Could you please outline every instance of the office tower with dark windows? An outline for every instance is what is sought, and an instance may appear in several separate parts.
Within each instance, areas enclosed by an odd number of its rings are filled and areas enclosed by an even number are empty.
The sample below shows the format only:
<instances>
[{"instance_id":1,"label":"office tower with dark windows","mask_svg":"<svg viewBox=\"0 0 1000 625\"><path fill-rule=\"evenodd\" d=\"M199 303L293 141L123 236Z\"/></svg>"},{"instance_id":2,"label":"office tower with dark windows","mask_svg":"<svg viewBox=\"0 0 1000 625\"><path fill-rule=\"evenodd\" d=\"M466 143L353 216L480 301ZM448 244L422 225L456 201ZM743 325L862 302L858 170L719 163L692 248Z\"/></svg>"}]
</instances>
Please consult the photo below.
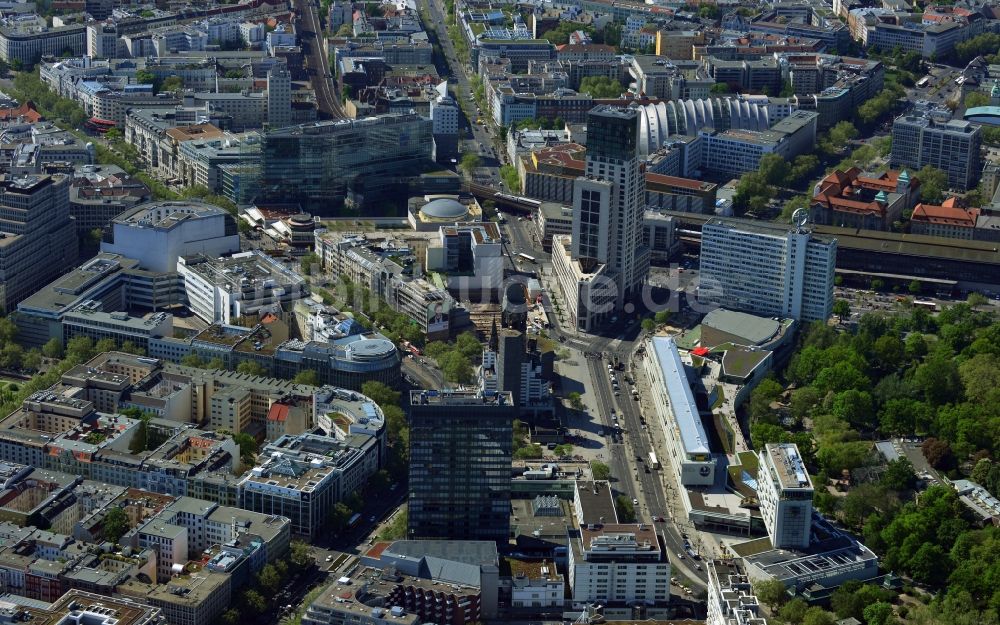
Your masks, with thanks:
<instances>
[{"instance_id":1,"label":"office tower with dark windows","mask_svg":"<svg viewBox=\"0 0 1000 625\"><path fill-rule=\"evenodd\" d=\"M296 202L305 210L317 215L327 215L345 203L358 208L379 198L392 197L394 190L405 192L411 179L428 170L432 163L433 141L431 120L412 112L383 115L358 120L349 119L324 121L286 127L266 133L263 137L261 149L261 179L257 200L287 203Z\"/></svg>"},{"instance_id":2,"label":"office tower with dark windows","mask_svg":"<svg viewBox=\"0 0 1000 625\"><path fill-rule=\"evenodd\" d=\"M620 315L641 289L648 272L649 252L642 244L643 200L645 185L637 150L639 127L637 112L633 109L601 105L590 111L587 122L587 149L585 174L574 182L572 235L553 238L553 266L565 299L578 330L592 331Z\"/></svg>"},{"instance_id":3,"label":"office tower with dark windows","mask_svg":"<svg viewBox=\"0 0 1000 625\"><path fill-rule=\"evenodd\" d=\"M411 391L410 402L410 454L408 539L494 540L506 543L510 530L510 501L513 425L519 411L510 391L436 391Z\"/></svg>"}]
</instances>

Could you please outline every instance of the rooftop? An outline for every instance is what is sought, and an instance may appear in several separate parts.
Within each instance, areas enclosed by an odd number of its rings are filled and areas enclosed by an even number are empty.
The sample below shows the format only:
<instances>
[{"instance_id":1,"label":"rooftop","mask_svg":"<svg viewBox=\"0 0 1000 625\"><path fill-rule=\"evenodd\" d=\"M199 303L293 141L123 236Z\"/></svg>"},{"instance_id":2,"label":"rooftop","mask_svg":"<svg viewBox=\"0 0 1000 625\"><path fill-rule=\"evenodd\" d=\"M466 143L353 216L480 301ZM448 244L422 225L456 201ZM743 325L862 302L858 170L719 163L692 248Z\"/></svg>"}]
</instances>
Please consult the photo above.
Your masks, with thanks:
<instances>
[{"instance_id":1,"label":"rooftop","mask_svg":"<svg viewBox=\"0 0 1000 625\"><path fill-rule=\"evenodd\" d=\"M706 335L706 330L710 330L709 334L716 333L717 343L721 343L736 339L746 345L761 345L775 337L781 331L781 323L776 319L758 316L747 313L718 308L709 312L702 321L702 343L714 348L716 341Z\"/></svg>"},{"instance_id":2,"label":"rooftop","mask_svg":"<svg viewBox=\"0 0 1000 625\"><path fill-rule=\"evenodd\" d=\"M653 337L652 342L654 354L661 369L671 409L685 449L688 454L709 454L708 438L703 426L687 375L686 369L680 357L676 343L669 337Z\"/></svg>"},{"instance_id":3,"label":"rooftop","mask_svg":"<svg viewBox=\"0 0 1000 625\"><path fill-rule=\"evenodd\" d=\"M784 443L780 444L766 444L765 453L770 461L769 463L774 470L774 474L778 479L780 487L785 490L796 490L803 489L812 491L813 487L802 458L796 445L791 443Z\"/></svg>"}]
</instances>

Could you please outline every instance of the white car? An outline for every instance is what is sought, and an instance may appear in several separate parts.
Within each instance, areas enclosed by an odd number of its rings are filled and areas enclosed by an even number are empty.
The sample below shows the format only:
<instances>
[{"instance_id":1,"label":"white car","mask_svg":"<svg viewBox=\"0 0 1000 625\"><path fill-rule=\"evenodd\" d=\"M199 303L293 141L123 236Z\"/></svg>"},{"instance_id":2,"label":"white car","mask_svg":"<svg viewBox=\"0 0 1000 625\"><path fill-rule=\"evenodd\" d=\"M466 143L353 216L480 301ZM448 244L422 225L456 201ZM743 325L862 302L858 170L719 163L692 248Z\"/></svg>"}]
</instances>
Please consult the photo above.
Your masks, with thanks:
<instances>
[{"instance_id":1,"label":"white car","mask_svg":"<svg viewBox=\"0 0 1000 625\"><path fill-rule=\"evenodd\" d=\"M637 498L633 498L632 503L633 501L633 505L639 505L639 502Z\"/></svg>"}]
</instances>

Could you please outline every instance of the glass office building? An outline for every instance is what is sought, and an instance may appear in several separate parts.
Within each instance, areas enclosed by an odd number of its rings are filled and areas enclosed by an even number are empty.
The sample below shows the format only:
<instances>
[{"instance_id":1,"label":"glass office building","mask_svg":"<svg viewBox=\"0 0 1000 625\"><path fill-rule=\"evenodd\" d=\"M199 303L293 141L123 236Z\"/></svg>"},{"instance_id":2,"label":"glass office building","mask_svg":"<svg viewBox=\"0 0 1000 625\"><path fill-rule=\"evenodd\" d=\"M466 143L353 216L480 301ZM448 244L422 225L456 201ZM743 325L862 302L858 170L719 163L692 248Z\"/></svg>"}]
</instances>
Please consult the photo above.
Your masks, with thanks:
<instances>
[{"instance_id":1,"label":"glass office building","mask_svg":"<svg viewBox=\"0 0 1000 625\"><path fill-rule=\"evenodd\" d=\"M383 197L411 176L422 174L432 161L433 141L431 120L411 112L353 120L323 121L284 128L265 134L261 152L261 175L258 202L297 202L307 211L320 215L344 204L361 207L367 201Z\"/></svg>"},{"instance_id":2,"label":"glass office building","mask_svg":"<svg viewBox=\"0 0 1000 625\"><path fill-rule=\"evenodd\" d=\"M494 540L506 543L510 532L510 501L513 425L519 411L510 391L487 394L473 391L412 391L410 413L410 461L408 527L408 539Z\"/></svg>"}]
</instances>

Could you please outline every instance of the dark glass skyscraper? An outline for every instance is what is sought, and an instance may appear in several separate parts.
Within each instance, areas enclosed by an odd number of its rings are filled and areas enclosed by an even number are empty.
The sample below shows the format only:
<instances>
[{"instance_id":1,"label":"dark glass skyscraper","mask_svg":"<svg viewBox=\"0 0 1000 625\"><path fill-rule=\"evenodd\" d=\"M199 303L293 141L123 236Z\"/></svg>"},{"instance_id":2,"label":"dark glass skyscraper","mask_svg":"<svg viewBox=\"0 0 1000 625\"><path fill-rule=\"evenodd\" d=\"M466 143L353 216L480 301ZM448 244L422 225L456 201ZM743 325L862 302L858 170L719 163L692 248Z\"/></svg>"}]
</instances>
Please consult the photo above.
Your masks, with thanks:
<instances>
[{"instance_id":1,"label":"dark glass skyscraper","mask_svg":"<svg viewBox=\"0 0 1000 625\"><path fill-rule=\"evenodd\" d=\"M509 391L486 396L476 392L412 391L410 417L410 456L408 538L425 539L488 540L507 541L510 530L510 491L512 460L513 421L517 416L517 407Z\"/></svg>"}]
</instances>

